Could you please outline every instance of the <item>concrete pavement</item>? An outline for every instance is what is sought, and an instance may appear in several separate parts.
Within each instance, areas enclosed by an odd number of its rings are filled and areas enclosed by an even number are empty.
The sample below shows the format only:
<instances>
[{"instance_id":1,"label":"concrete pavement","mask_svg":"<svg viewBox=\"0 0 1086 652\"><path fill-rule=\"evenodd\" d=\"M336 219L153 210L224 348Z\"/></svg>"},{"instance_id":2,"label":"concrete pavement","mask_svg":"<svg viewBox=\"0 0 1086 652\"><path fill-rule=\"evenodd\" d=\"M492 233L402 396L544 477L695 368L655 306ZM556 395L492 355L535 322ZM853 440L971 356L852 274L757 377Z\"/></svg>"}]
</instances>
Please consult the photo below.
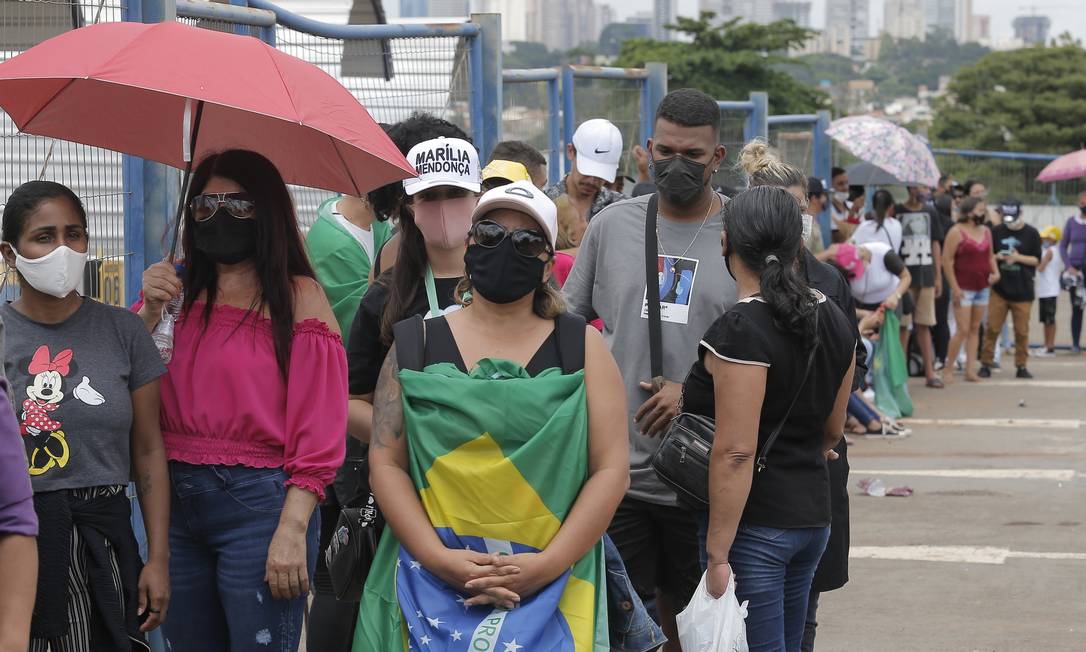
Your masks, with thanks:
<instances>
[{"instance_id":1,"label":"concrete pavement","mask_svg":"<svg viewBox=\"0 0 1086 652\"><path fill-rule=\"evenodd\" d=\"M1004 356L1004 371L982 384L959 382L939 392L911 383L917 418L912 436L901 440L857 439L850 451L851 526L853 553L850 565L851 582L844 589L822 595L817 650L878 652L937 651L1086 650L1086 356L1029 359L1036 381L1015 380L1012 357ZM908 485L917 492L909 498L863 496L855 484L864 477L879 477L889 486Z\"/></svg>"}]
</instances>

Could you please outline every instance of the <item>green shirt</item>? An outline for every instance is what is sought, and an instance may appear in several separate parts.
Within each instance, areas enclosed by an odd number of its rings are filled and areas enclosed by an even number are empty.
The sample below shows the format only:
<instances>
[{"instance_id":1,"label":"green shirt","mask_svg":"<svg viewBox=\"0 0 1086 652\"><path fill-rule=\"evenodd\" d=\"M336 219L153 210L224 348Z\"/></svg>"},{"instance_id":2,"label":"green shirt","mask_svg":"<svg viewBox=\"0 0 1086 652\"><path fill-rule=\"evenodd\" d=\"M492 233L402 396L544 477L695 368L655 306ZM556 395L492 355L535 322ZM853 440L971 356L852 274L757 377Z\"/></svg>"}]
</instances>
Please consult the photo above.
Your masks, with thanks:
<instances>
[{"instance_id":1,"label":"green shirt","mask_svg":"<svg viewBox=\"0 0 1086 652\"><path fill-rule=\"evenodd\" d=\"M318 218L311 228L306 238L306 247L311 263L332 307L346 346L348 334L360 302L368 288L368 278L372 263L363 247L350 232L339 223L332 214L341 196L335 196L323 202L318 209ZM386 222L375 220L370 227L374 241L374 252L378 251L391 236L391 226Z\"/></svg>"}]
</instances>

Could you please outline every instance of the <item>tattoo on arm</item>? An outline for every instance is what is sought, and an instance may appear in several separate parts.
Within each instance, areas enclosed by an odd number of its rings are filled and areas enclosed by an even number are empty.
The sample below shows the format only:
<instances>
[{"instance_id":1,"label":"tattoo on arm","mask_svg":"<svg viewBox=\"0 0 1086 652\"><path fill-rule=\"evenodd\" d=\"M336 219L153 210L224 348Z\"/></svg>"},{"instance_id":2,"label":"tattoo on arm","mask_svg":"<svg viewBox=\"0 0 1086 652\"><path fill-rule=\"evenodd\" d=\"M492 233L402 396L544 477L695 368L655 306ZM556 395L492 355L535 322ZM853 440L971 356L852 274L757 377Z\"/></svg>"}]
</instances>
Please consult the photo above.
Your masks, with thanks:
<instances>
[{"instance_id":1,"label":"tattoo on arm","mask_svg":"<svg viewBox=\"0 0 1086 652\"><path fill-rule=\"evenodd\" d=\"M399 439L403 432L403 412L400 385L398 381L398 367L394 347L387 356L381 370L374 394L373 411L374 425L371 444L376 447L389 447L393 441Z\"/></svg>"}]
</instances>

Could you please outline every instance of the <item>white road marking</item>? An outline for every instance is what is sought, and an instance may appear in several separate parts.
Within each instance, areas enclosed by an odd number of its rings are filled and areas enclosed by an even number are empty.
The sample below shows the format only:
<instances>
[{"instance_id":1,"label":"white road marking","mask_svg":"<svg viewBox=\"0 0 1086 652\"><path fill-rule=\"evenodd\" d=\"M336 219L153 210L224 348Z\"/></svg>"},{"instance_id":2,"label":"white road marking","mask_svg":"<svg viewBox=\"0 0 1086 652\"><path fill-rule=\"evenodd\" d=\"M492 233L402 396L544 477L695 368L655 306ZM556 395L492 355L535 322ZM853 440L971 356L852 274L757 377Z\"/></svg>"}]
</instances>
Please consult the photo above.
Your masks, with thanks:
<instances>
[{"instance_id":1,"label":"white road marking","mask_svg":"<svg viewBox=\"0 0 1086 652\"><path fill-rule=\"evenodd\" d=\"M1077 471L1069 469L1001 469L934 469L912 470L886 469L851 469L849 474L856 475L913 476L930 477L978 479L1014 479L1047 480L1063 482L1068 482L1074 479Z\"/></svg>"},{"instance_id":2,"label":"white road marking","mask_svg":"<svg viewBox=\"0 0 1086 652\"><path fill-rule=\"evenodd\" d=\"M1067 389L1086 388L1086 381L1082 380L1035 380L988 380L978 383L961 383L958 385L981 387L990 387L994 386L1007 387L1030 387Z\"/></svg>"},{"instance_id":3,"label":"white road marking","mask_svg":"<svg viewBox=\"0 0 1086 652\"><path fill-rule=\"evenodd\" d=\"M1050 552L1016 551L1002 548L973 546L935 546L918 545L914 546L852 546L850 550L850 559L872 559L906 561L927 561L1002 565L1008 558L1086 561L1086 553L1056 553Z\"/></svg>"},{"instance_id":4,"label":"white road marking","mask_svg":"<svg viewBox=\"0 0 1086 652\"><path fill-rule=\"evenodd\" d=\"M942 419L906 418L899 421L904 425L960 426L973 427L1028 428L1061 429L1077 429L1081 427L1081 419L1047 419L1003 418L956 418Z\"/></svg>"}]
</instances>

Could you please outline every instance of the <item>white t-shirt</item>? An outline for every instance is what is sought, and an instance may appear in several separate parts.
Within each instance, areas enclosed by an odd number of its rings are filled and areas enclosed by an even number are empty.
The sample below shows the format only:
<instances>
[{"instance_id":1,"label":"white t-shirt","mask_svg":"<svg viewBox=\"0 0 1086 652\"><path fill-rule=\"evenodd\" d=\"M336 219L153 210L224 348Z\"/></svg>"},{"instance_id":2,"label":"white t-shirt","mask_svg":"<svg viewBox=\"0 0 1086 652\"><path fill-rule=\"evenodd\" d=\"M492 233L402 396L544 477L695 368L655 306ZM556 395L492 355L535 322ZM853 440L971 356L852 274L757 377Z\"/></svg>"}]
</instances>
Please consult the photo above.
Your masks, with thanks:
<instances>
[{"instance_id":1,"label":"white t-shirt","mask_svg":"<svg viewBox=\"0 0 1086 652\"><path fill-rule=\"evenodd\" d=\"M1057 244L1049 245L1045 243L1041 260L1050 250L1052 253L1052 258L1043 271L1039 271L1036 275L1035 284L1036 294L1038 298L1045 298L1058 297L1060 293L1060 276L1063 268Z\"/></svg>"},{"instance_id":2,"label":"white t-shirt","mask_svg":"<svg viewBox=\"0 0 1086 652\"><path fill-rule=\"evenodd\" d=\"M864 274L859 278L850 281L853 296L857 303L869 305L881 303L889 297L899 284L901 279L887 268L885 260L888 253L892 253L890 246L884 242L877 242L864 243L863 248L871 252L871 261L866 264Z\"/></svg>"},{"instance_id":3,"label":"white t-shirt","mask_svg":"<svg viewBox=\"0 0 1086 652\"><path fill-rule=\"evenodd\" d=\"M851 239L855 244L865 244L873 242L880 242L889 245L895 253L901 250L903 236L902 223L895 217L885 217L881 229L876 219L869 219L861 223L854 232Z\"/></svg>"},{"instance_id":4,"label":"white t-shirt","mask_svg":"<svg viewBox=\"0 0 1086 652\"><path fill-rule=\"evenodd\" d=\"M367 256L371 262L374 258L374 238L372 230L361 228L351 222L338 211L338 201L331 213L338 223L345 228L358 242L361 245Z\"/></svg>"}]
</instances>

